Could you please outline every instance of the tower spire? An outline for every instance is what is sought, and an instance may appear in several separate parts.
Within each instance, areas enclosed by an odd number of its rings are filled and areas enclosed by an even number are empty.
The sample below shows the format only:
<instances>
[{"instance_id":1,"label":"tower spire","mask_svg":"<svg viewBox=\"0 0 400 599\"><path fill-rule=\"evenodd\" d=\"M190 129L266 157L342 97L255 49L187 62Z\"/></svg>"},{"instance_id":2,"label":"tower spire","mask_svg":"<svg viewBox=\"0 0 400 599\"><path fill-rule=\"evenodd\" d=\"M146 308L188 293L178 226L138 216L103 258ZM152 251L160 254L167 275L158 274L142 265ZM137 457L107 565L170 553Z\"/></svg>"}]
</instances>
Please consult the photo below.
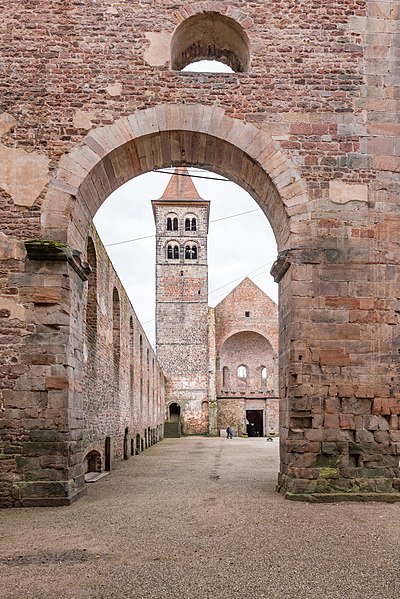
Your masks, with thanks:
<instances>
[{"instance_id":1,"label":"tower spire","mask_svg":"<svg viewBox=\"0 0 400 599\"><path fill-rule=\"evenodd\" d=\"M168 200L202 200L198 192L186 167L177 167L173 173L161 199Z\"/></svg>"}]
</instances>

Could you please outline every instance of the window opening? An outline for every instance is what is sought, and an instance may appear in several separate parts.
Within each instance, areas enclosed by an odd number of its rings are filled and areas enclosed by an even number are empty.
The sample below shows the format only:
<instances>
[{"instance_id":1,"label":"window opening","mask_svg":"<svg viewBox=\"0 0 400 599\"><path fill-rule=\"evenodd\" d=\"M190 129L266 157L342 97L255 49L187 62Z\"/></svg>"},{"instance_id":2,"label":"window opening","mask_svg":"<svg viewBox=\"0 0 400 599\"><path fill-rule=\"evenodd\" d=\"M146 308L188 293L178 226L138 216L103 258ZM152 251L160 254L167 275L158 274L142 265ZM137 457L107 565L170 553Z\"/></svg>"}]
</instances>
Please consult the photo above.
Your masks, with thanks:
<instances>
[{"instance_id":1,"label":"window opening","mask_svg":"<svg viewBox=\"0 0 400 599\"><path fill-rule=\"evenodd\" d=\"M176 217L174 218L173 219L173 230L176 231L178 230L178 218Z\"/></svg>"},{"instance_id":2,"label":"window opening","mask_svg":"<svg viewBox=\"0 0 400 599\"><path fill-rule=\"evenodd\" d=\"M209 11L196 14L184 20L178 27L173 36L171 46L171 69L176 70L181 70L190 65L190 70L194 68L193 64L202 61L216 61L228 66L235 72L244 72L248 70L250 62L250 45L248 37L244 29L236 20L216 12ZM200 65L200 71L209 65Z\"/></svg>"},{"instance_id":3,"label":"window opening","mask_svg":"<svg viewBox=\"0 0 400 599\"><path fill-rule=\"evenodd\" d=\"M196 231L197 229L197 222L196 218L192 218L191 225L191 229L192 231Z\"/></svg>"},{"instance_id":4,"label":"window opening","mask_svg":"<svg viewBox=\"0 0 400 599\"><path fill-rule=\"evenodd\" d=\"M171 231L172 229L172 220L171 218L167 218L167 231Z\"/></svg>"},{"instance_id":5,"label":"window opening","mask_svg":"<svg viewBox=\"0 0 400 599\"><path fill-rule=\"evenodd\" d=\"M229 370L227 366L223 367L222 373L223 383L222 381L223 387L228 387L229 383Z\"/></svg>"},{"instance_id":6,"label":"window opening","mask_svg":"<svg viewBox=\"0 0 400 599\"><path fill-rule=\"evenodd\" d=\"M185 231L190 231L191 227L191 223L189 218L186 218L185 221Z\"/></svg>"},{"instance_id":7,"label":"window opening","mask_svg":"<svg viewBox=\"0 0 400 599\"><path fill-rule=\"evenodd\" d=\"M240 365L237 369L237 376L240 381L246 382L247 378L247 370L246 366L242 365Z\"/></svg>"},{"instance_id":8,"label":"window opening","mask_svg":"<svg viewBox=\"0 0 400 599\"><path fill-rule=\"evenodd\" d=\"M264 365L262 368L261 366L261 382L262 386L266 386L267 378L267 369Z\"/></svg>"},{"instance_id":9,"label":"window opening","mask_svg":"<svg viewBox=\"0 0 400 599\"><path fill-rule=\"evenodd\" d=\"M248 317L246 318L250 317L250 311L245 311L245 317Z\"/></svg>"},{"instance_id":10,"label":"window opening","mask_svg":"<svg viewBox=\"0 0 400 599\"><path fill-rule=\"evenodd\" d=\"M198 258L198 253L197 246L194 245L192 246L187 245L185 248L185 259L189 260Z\"/></svg>"},{"instance_id":11,"label":"window opening","mask_svg":"<svg viewBox=\"0 0 400 599\"><path fill-rule=\"evenodd\" d=\"M176 244L173 249L173 255L174 259L179 259L179 248Z\"/></svg>"},{"instance_id":12,"label":"window opening","mask_svg":"<svg viewBox=\"0 0 400 599\"><path fill-rule=\"evenodd\" d=\"M200 60L192 62L186 66L181 70L184 72L216 73L236 73L231 67L224 63L216 60Z\"/></svg>"}]
</instances>

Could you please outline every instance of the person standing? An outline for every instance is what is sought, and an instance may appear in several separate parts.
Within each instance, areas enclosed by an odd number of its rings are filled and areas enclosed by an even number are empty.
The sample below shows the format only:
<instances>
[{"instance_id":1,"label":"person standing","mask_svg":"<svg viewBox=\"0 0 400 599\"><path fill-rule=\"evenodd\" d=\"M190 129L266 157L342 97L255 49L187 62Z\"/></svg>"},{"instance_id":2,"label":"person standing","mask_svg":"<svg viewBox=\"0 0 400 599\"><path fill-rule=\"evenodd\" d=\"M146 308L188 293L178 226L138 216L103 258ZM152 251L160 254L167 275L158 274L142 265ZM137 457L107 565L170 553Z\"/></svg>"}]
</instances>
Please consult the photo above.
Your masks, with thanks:
<instances>
[{"instance_id":1,"label":"person standing","mask_svg":"<svg viewBox=\"0 0 400 599\"><path fill-rule=\"evenodd\" d=\"M226 435L228 439L232 439L233 435L233 432L229 425L226 430Z\"/></svg>"}]
</instances>

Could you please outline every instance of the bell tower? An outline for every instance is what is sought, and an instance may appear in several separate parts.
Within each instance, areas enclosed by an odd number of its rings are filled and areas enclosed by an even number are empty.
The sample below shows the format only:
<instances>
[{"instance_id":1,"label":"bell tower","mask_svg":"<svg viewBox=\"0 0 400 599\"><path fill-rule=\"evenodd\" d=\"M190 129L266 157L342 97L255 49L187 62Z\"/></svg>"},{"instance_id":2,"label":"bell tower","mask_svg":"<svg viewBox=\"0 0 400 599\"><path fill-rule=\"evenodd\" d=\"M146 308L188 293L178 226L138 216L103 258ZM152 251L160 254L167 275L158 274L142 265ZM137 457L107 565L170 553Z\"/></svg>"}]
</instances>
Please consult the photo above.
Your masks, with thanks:
<instances>
[{"instance_id":1,"label":"bell tower","mask_svg":"<svg viewBox=\"0 0 400 599\"><path fill-rule=\"evenodd\" d=\"M209 202L200 197L186 168L177 168L172 175L169 183L162 197L152 202L156 228L156 344L157 354L168 381L166 403L179 405L185 434L203 433L208 431L208 279L207 240L209 220Z\"/></svg>"}]
</instances>

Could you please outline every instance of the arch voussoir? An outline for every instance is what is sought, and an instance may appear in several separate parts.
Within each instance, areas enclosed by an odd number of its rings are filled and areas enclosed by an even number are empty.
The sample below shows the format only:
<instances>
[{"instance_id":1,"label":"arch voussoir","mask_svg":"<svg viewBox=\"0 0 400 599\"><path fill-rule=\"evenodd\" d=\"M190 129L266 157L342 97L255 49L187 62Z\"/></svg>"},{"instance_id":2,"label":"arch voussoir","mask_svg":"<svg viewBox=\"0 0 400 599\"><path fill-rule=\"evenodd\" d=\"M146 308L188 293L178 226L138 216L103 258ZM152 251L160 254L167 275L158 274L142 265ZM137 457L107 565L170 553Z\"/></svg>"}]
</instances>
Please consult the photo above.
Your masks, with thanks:
<instances>
[{"instance_id":1,"label":"arch voussoir","mask_svg":"<svg viewBox=\"0 0 400 599\"><path fill-rule=\"evenodd\" d=\"M95 129L88 134L81 145L60 161L60 165L52 184L52 189L76 197L82 205L81 209L74 203L69 204L72 219L79 213L79 226L84 223L84 214L94 215L103 202L114 190L134 176L162 167L181 164L201 166L226 176L242 186L253 195L267 215L277 236L279 247L286 246L290 229L287 209L294 204L307 201L307 187L296 168L269 133L250 123L244 123L227 115L222 108L195 104L165 104L138 111L107 126ZM50 211L54 209L53 202L47 202L46 209ZM82 230L82 242L86 236ZM48 224L52 219L46 218Z\"/></svg>"}]
</instances>

